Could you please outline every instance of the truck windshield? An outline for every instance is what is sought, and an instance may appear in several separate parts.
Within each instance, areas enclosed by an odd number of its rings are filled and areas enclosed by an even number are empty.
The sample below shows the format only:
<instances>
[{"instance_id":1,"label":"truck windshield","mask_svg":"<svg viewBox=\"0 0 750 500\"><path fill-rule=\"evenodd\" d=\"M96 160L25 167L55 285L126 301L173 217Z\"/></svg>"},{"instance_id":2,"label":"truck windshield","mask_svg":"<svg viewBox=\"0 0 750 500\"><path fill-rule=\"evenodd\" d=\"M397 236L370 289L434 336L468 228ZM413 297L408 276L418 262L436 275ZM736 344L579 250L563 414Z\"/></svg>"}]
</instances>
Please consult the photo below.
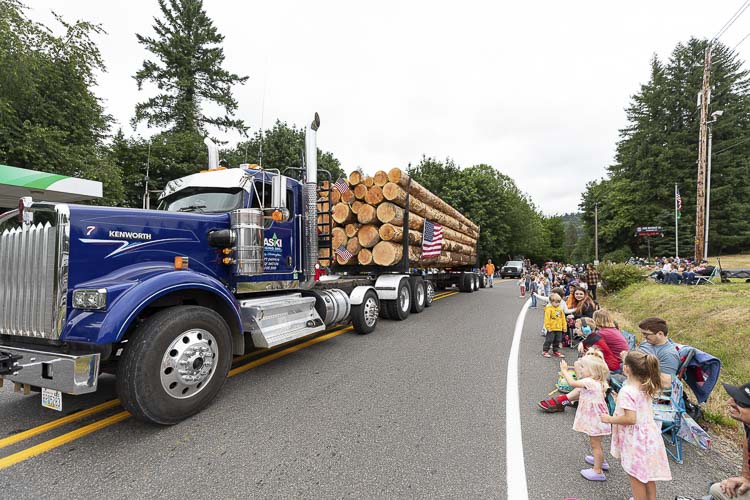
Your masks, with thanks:
<instances>
[{"instance_id":1,"label":"truck windshield","mask_svg":"<svg viewBox=\"0 0 750 500\"><path fill-rule=\"evenodd\" d=\"M242 202L242 189L238 188L227 189L207 188L191 188L177 192L161 201L157 210L180 212L213 213L222 213L241 208Z\"/></svg>"}]
</instances>

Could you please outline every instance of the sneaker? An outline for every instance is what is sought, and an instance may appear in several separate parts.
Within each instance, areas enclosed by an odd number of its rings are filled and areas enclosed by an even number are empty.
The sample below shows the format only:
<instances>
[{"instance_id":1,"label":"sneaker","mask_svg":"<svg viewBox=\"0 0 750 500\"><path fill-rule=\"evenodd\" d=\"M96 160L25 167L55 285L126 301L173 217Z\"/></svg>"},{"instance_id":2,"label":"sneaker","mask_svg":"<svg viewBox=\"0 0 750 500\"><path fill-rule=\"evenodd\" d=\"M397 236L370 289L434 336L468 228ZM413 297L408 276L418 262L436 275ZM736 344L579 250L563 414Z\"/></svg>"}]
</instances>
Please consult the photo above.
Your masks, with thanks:
<instances>
[{"instance_id":1,"label":"sneaker","mask_svg":"<svg viewBox=\"0 0 750 500\"><path fill-rule=\"evenodd\" d=\"M594 465L594 457L591 455L587 455L585 458L585 462L591 465ZM605 460L602 465L602 469L605 471L609 470L609 465L607 461Z\"/></svg>"},{"instance_id":2,"label":"sneaker","mask_svg":"<svg viewBox=\"0 0 750 500\"><path fill-rule=\"evenodd\" d=\"M551 354L555 357L562 358L566 358L564 357L566 356L559 352L554 352Z\"/></svg>"},{"instance_id":3,"label":"sneaker","mask_svg":"<svg viewBox=\"0 0 750 500\"><path fill-rule=\"evenodd\" d=\"M605 481L606 477L603 473L601 474L596 473L592 468L581 470L581 475L585 478L590 481Z\"/></svg>"},{"instance_id":4,"label":"sneaker","mask_svg":"<svg viewBox=\"0 0 750 500\"><path fill-rule=\"evenodd\" d=\"M547 358L551 358L551 356L549 352L545 351L544 350L542 354L543 356L543 357Z\"/></svg>"}]
</instances>

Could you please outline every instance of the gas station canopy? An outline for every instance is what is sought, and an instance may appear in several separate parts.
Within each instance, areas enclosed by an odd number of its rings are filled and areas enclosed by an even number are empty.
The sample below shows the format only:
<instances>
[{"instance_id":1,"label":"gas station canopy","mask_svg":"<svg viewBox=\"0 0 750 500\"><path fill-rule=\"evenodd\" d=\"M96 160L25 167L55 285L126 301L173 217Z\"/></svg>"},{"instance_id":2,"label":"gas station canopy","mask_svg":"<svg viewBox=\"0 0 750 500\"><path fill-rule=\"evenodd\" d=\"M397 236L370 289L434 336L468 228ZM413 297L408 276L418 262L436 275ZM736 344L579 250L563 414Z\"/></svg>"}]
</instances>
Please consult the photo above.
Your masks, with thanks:
<instances>
[{"instance_id":1,"label":"gas station canopy","mask_svg":"<svg viewBox=\"0 0 750 500\"><path fill-rule=\"evenodd\" d=\"M101 182L13 167L0 165L0 207L11 208L17 207L19 199L24 196L30 196L36 201L65 202L75 202L102 197L102 186Z\"/></svg>"}]
</instances>

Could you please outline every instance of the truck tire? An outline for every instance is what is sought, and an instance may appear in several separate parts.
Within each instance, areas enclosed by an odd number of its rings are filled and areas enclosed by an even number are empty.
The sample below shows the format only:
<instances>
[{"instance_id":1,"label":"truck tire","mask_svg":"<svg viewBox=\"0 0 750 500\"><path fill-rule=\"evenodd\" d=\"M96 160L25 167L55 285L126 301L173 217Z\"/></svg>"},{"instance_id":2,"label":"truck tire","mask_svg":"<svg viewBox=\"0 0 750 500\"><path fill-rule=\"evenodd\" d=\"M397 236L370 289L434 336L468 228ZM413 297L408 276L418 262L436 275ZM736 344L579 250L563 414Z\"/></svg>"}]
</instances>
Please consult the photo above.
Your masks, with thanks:
<instances>
[{"instance_id":1,"label":"truck tire","mask_svg":"<svg viewBox=\"0 0 750 500\"><path fill-rule=\"evenodd\" d=\"M477 274L473 274L474 290L474 291L478 291L480 288L480 276Z\"/></svg>"},{"instance_id":2,"label":"truck tire","mask_svg":"<svg viewBox=\"0 0 750 500\"><path fill-rule=\"evenodd\" d=\"M362 304L351 307L351 314L352 324L356 332L360 334L367 334L372 332L376 327L379 313L381 308L376 292L372 290L369 290L365 293Z\"/></svg>"},{"instance_id":3,"label":"truck tire","mask_svg":"<svg viewBox=\"0 0 750 500\"><path fill-rule=\"evenodd\" d=\"M210 403L222 387L232 362L232 340L229 328L223 318L213 310L199 306L177 306L157 312L143 323L128 340L125 350L118 364L116 387L122 406L141 421L171 426L198 412Z\"/></svg>"},{"instance_id":4,"label":"truck tire","mask_svg":"<svg viewBox=\"0 0 750 500\"><path fill-rule=\"evenodd\" d=\"M412 295L408 277L400 280L397 290L397 296L396 300L388 301L387 307L389 307L388 314L392 320L402 321L408 318L411 309Z\"/></svg>"},{"instance_id":5,"label":"truck tire","mask_svg":"<svg viewBox=\"0 0 750 500\"><path fill-rule=\"evenodd\" d=\"M424 281L425 289L425 302L424 307L431 307L435 294L435 286L432 281L426 280Z\"/></svg>"},{"instance_id":6,"label":"truck tire","mask_svg":"<svg viewBox=\"0 0 750 500\"><path fill-rule=\"evenodd\" d=\"M471 293L474 291L473 286L473 279L471 273L463 273L460 278L460 282L459 291L466 293Z\"/></svg>"},{"instance_id":7,"label":"truck tire","mask_svg":"<svg viewBox=\"0 0 750 500\"><path fill-rule=\"evenodd\" d=\"M421 278L412 278L411 283L412 300L411 303L411 312L417 314L423 311L425 306L426 292L425 281Z\"/></svg>"},{"instance_id":8,"label":"truck tire","mask_svg":"<svg viewBox=\"0 0 750 500\"><path fill-rule=\"evenodd\" d=\"M479 275L479 285L480 289L486 288L487 284L487 280L486 276L482 274L483 275Z\"/></svg>"}]
</instances>

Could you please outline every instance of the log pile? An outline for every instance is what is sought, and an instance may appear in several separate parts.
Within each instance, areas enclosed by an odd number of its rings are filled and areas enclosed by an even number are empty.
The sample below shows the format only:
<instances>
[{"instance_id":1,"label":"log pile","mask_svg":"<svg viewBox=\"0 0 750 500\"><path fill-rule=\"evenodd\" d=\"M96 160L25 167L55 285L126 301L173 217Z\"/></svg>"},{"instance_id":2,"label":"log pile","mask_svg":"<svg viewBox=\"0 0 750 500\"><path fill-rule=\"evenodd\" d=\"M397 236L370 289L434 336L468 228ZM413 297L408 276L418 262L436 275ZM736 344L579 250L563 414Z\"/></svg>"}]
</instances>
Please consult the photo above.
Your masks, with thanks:
<instances>
[{"instance_id":1,"label":"log pile","mask_svg":"<svg viewBox=\"0 0 750 500\"><path fill-rule=\"evenodd\" d=\"M351 256L348 260L335 253L336 263L343 265L368 265L391 266L402 261L404 237L408 242L408 257L411 267L451 267L475 264L479 227L454 208L412 179L401 169L395 168L387 172L378 170L372 178L359 171L352 172L346 181L349 189L342 193L334 187L330 192L331 214L320 214L318 222L332 221L332 246L334 250L341 247L346 248ZM443 225L443 235L441 255L430 258L422 258L422 243L425 220ZM408 199L408 230L403 228L407 210ZM329 257L328 249L321 249L321 258Z\"/></svg>"}]
</instances>

